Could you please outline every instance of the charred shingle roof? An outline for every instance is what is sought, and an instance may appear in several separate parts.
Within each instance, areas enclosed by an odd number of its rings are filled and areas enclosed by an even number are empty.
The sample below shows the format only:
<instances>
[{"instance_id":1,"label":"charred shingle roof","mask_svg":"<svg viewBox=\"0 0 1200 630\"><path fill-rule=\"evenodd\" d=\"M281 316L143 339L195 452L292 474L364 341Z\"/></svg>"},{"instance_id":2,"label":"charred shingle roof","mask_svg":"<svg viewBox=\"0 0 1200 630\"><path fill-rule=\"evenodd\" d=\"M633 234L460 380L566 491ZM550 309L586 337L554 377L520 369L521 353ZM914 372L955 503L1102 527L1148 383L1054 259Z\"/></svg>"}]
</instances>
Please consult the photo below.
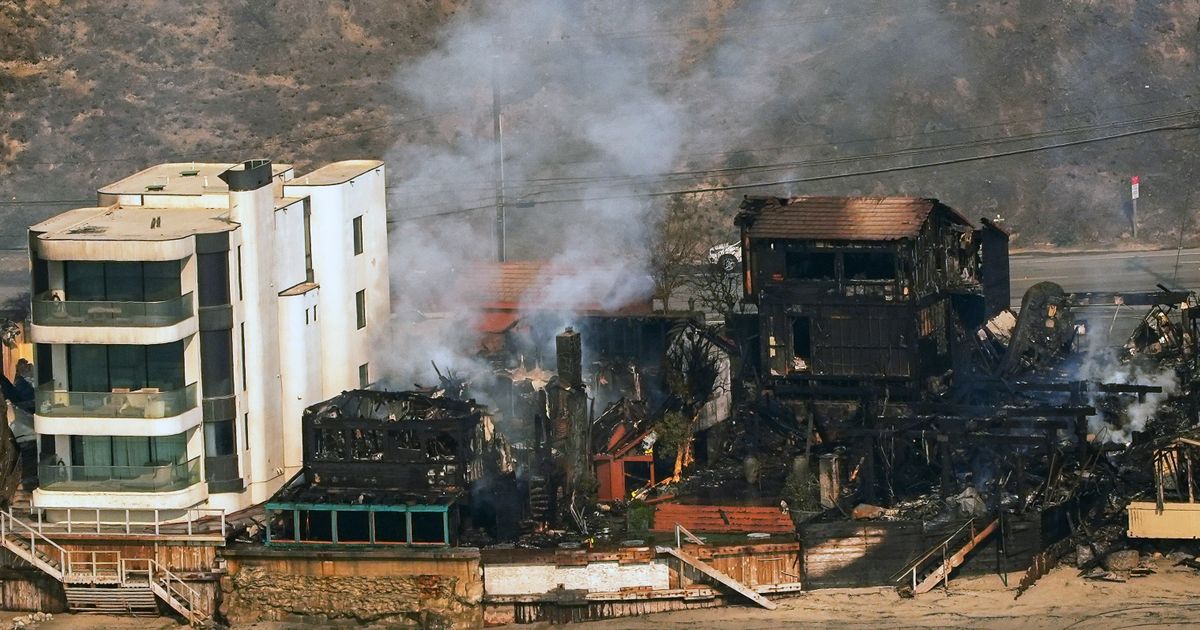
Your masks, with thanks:
<instances>
[{"instance_id":1,"label":"charred shingle roof","mask_svg":"<svg viewBox=\"0 0 1200 630\"><path fill-rule=\"evenodd\" d=\"M945 212L956 222L969 226L970 222L960 213L935 199L907 197L797 197L789 198L748 196L744 199L736 223L745 229L752 238L775 238L820 240L887 241L915 238L930 215L936 210Z\"/></svg>"}]
</instances>

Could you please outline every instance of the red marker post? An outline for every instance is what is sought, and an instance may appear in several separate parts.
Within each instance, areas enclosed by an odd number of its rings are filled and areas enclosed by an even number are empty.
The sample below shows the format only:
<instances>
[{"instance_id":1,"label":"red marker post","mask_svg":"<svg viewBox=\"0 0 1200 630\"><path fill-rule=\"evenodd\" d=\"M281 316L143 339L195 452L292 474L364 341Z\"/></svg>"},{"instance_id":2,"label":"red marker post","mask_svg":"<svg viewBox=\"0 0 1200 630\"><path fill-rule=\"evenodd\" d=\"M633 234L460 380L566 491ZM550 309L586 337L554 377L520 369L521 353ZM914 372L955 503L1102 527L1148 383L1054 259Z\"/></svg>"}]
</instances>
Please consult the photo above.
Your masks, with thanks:
<instances>
[{"instance_id":1,"label":"red marker post","mask_svg":"<svg viewBox=\"0 0 1200 630\"><path fill-rule=\"evenodd\" d=\"M1131 177L1130 181L1131 187L1132 213L1132 234L1133 238L1137 239L1137 202L1139 197L1140 177L1136 175Z\"/></svg>"}]
</instances>

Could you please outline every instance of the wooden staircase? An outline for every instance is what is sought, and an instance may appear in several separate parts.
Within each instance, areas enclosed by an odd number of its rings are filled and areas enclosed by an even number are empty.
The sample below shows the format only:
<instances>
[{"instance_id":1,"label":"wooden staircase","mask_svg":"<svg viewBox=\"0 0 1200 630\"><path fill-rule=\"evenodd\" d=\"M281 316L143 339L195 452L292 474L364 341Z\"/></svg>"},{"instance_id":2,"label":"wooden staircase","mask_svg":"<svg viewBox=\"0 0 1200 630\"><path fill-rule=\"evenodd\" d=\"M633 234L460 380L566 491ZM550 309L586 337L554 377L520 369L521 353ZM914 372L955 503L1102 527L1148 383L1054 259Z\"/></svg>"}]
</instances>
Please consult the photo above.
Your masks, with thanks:
<instances>
[{"instance_id":1,"label":"wooden staircase","mask_svg":"<svg viewBox=\"0 0 1200 630\"><path fill-rule=\"evenodd\" d=\"M114 615L155 616L159 614L158 602L155 595L148 585L136 586L135 585L110 587L98 586L76 586L64 585L68 606L72 612Z\"/></svg>"},{"instance_id":2,"label":"wooden staircase","mask_svg":"<svg viewBox=\"0 0 1200 630\"><path fill-rule=\"evenodd\" d=\"M901 596L910 597L928 592L940 583L948 584L950 573L964 562L968 554L998 530L1000 520L995 519L981 529L977 528L976 519L972 518L953 533L937 544L899 573L895 580L898 584L897 590Z\"/></svg>"},{"instance_id":3,"label":"wooden staircase","mask_svg":"<svg viewBox=\"0 0 1200 630\"><path fill-rule=\"evenodd\" d=\"M117 551L68 551L17 517L10 511L0 511L0 544L15 555L63 584L69 607L72 612L144 615L158 614L157 597L194 626L210 621L200 594L154 560L141 558L122 558Z\"/></svg>"},{"instance_id":4,"label":"wooden staircase","mask_svg":"<svg viewBox=\"0 0 1200 630\"><path fill-rule=\"evenodd\" d=\"M657 547L656 552L660 554L667 554L673 556L685 564L690 566L705 576L730 589L754 603L768 610L773 610L777 608L777 604L768 600L760 594L696 557L678 548L670 547Z\"/></svg>"}]
</instances>

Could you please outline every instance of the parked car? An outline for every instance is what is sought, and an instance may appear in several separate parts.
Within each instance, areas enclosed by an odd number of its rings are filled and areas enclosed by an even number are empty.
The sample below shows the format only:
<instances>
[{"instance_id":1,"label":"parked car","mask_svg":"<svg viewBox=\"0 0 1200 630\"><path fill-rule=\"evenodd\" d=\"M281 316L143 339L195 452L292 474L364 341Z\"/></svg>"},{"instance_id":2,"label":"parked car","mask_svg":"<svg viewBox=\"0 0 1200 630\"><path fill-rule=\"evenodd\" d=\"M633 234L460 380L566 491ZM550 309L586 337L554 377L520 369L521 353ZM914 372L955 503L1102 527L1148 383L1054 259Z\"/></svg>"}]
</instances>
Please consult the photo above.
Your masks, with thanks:
<instances>
[{"instance_id":1,"label":"parked car","mask_svg":"<svg viewBox=\"0 0 1200 630\"><path fill-rule=\"evenodd\" d=\"M709 263L715 265L722 271L726 273L732 273L736 271L742 260L742 252L740 243L734 242L728 242L713 246L709 249L708 256Z\"/></svg>"}]
</instances>

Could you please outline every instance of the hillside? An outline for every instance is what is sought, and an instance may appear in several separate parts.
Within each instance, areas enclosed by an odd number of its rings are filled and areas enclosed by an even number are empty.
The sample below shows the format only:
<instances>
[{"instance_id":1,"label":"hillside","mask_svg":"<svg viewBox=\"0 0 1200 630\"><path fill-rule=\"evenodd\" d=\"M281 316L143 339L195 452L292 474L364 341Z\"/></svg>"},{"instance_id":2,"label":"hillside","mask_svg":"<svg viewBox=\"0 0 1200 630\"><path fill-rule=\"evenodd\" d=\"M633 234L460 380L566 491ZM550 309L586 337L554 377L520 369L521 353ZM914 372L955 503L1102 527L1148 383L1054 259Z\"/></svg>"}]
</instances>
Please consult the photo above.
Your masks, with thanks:
<instances>
[{"instance_id":1,"label":"hillside","mask_svg":"<svg viewBox=\"0 0 1200 630\"><path fill-rule=\"evenodd\" d=\"M806 178L926 164L1196 121L1200 0L1065 0L1061 2L902 0L880 2L736 0L682 0L655 4L631 0L419 0L403 1L214 0L203 5L169 1L5 0L0 2L0 195L7 220L0 230L0 248L20 249L25 225L93 196L94 188L155 162L169 160L232 161L260 155L308 166L346 157L387 155L393 215L400 217L474 208L483 235L492 196L491 82L499 86L505 121L506 175L515 237L536 232L519 247L527 254L544 244L547 226L568 235L582 216L596 227L644 219L642 192ZM974 216L1003 214L1021 246L1090 246L1127 240L1128 176L1142 176L1140 240L1148 244L1175 243L1182 220L1195 214L1200 133L1195 126L1000 158L730 192L729 205L743 192L810 194L903 193L936 196Z\"/></svg>"}]
</instances>

